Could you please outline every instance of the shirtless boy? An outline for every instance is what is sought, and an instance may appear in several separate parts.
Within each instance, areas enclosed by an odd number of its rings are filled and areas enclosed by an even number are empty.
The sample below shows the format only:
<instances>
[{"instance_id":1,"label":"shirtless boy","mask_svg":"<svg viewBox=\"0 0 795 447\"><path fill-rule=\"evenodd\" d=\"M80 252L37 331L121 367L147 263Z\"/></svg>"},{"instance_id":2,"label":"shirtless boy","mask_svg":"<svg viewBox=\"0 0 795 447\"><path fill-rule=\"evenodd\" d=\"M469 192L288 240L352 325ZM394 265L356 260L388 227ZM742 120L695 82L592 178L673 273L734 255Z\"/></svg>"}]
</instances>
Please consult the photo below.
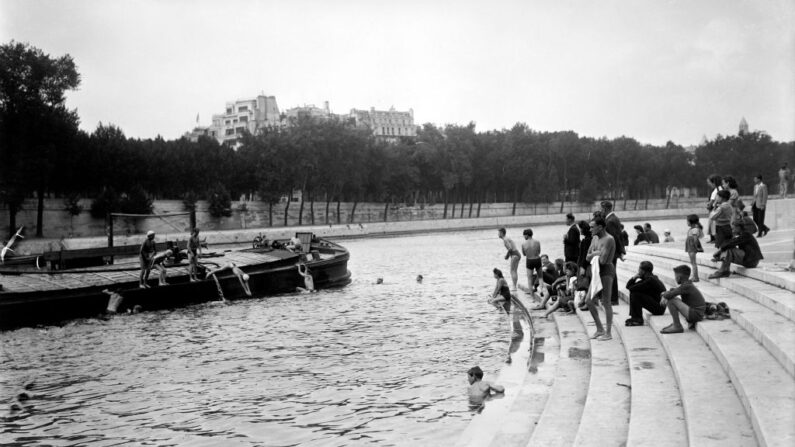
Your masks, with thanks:
<instances>
[{"instance_id":1,"label":"shirtless boy","mask_svg":"<svg viewBox=\"0 0 795 447\"><path fill-rule=\"evenodd\" d=\"M506 236L506 229L501 227L498 231L499 238L502 239L507 252L505 256L505 260L510 260L510 271L512 282L512 291L516 291L518 280L518 267L521 257L521 255L517 249L516 245L512 239Z\"/></svg>"},{"instance_id":2,"label":"shirtless boy","mask_svg":"<svg viewBox=\"0 0 795 447\"><path fill-rule=\"evenodd\" d=\"M490 396L492 391L496 393L504 393L505 389L502 385L493 385L490 383L482 380L483 376L483 372L479 366L474 366L468 370L468 380L470 385L468 391L470 405L475 406L481 406L486 398Z\"/></svg>"},{"instance_id":3,"label":"shirtless boy","mask_svg":"<svg viewBox=\"0 0 795 447\"><path fill-rule=\"evenodd\" d=\"M542 264L540 256L541 250L541 246L539 241L533 239L533 233L532 229L525 229L523 232L523 236L525 241L522 245L522 251L526 258L526 266L528 281L528 291L535 299L535 294L533 291L533 286L536 275L539 280L539 290L543 290L545 287L543 279Z\"/></svg>"}]
</instances>

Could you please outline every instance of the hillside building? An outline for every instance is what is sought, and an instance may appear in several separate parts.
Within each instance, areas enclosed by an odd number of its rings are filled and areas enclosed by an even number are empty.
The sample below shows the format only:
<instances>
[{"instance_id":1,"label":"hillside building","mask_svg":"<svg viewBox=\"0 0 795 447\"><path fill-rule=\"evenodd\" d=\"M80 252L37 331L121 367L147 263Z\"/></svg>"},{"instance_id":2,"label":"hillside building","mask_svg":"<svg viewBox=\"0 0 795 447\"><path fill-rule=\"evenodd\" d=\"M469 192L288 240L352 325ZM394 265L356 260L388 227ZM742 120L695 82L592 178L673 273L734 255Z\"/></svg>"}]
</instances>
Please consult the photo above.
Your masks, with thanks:
<instances>
[{"instance_id":1,"label":"hillside building","mask_svg":"<svg viewBox=\"0 0 795 447\"><path fill-rule=\"evenodd\" d=\"M255 98L228 102L224 114L213 115L212 124L209 128L208 133L213 135L221 143L237 145L237 141L245 131L255 134L262 128L277 126L281 125L280 113L274 96L259 95Z\"/></svg>"},{"instance_id":2,"label":"hillside building","mask_svg":"<svg viewBox=\"0 0 795 447\"><path fill-rule=\"evenodd\" d=\"M369 111L356 109L352 109L349 116L356 124L369 127L375 136L379 139L391 142L396 142L402 137L416 137L417 133L416 127L414 123L413 109L409 109L407 112L397 111L392 107L387 111L379 111L372 107Z\"/></svg>"}]
</instances>

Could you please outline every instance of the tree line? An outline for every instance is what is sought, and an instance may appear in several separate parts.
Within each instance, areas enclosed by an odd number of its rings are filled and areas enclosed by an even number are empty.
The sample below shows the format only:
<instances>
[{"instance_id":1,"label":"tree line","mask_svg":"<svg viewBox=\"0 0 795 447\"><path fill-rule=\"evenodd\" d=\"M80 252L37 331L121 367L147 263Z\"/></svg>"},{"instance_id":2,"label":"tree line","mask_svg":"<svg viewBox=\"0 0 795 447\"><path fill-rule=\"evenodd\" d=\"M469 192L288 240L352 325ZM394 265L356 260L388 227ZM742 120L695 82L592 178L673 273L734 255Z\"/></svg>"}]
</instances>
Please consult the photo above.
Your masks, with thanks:
<instances>
[{"instance_id":1,"label":"tree line","mask_svg":"<svg viewBox=\"0 0 795 447\"><path fill-rule=\"evenodd\" d=\"M355 204L366 200L388 203L445 203L445 218L448 203L479 204L483 202L589 202L603 197L631 199L664 197L667 187L697 187L706 194L706 177L713 173L734 175L749 194L754 174L772 178L780 165L793 157L795 142L778 143L762 132L718 137L697 147L694 153L671 142L661 146L642 144L630 137L608 138L582 137L571 131L541 133L520 122L509 129L478 132L474 124L438 126L424 123L417 136L389 143L380 141L367 129L346 121L299 118L287 126L265 129L255 135L245 134L235 149L205 136L194 142L184 138L172 140L127 138L118 126L101 124L91 133L80 130L78 112L65 108L64 93L78 87L81 81L70 55L54 58L29 45L15 42L0 46L0 198L9 211L11 229L16 228L15 215L26 198L37 197L39 216L37 231L40 236L44 197L65 197L66 208L75 211L75 196L95 198L95 213L151 207L151 199L182 199L188 209L199 199L209 199L219 215L227 212L230 197L251 196L273 206L299 189L304 200L297 204L300 220L305 206L329 208L343 200Z\"/></svg>"}]
</instances>

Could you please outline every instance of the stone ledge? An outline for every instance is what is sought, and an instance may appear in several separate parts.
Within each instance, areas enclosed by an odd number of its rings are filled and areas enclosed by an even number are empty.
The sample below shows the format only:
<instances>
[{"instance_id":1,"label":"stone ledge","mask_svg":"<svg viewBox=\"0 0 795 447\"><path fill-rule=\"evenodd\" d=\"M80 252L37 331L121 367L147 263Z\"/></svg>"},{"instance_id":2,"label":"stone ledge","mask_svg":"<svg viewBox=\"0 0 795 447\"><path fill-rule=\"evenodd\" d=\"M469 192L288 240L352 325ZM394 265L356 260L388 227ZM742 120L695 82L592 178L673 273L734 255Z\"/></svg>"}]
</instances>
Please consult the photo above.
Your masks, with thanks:
<instances>
[{"instance_id":1,"label":"stone ledge","mask_svg":"<svg viewBox=\"0 0 795 447\"><path fill-rule=\"evenodd\" d=\"M707 301L716 302L724 301L729 305L731 312L731 318L741 326L757 341L764 346L791 375L795 375L795 355L789 348L795 344L795 325L792 321L768 308L761 305L748 298L709 282L699 282L697 286ZM656 268L659 264L660 269L655 268L655 272L662 281L671 287L675 282L672 271L673 263L667 265L666 261L652 260ZM629 267L637 267L637 262L629 260L627 264L619 267L619 272L626 272L627 277L631 273Z\"/></svg>"}]
</instances>

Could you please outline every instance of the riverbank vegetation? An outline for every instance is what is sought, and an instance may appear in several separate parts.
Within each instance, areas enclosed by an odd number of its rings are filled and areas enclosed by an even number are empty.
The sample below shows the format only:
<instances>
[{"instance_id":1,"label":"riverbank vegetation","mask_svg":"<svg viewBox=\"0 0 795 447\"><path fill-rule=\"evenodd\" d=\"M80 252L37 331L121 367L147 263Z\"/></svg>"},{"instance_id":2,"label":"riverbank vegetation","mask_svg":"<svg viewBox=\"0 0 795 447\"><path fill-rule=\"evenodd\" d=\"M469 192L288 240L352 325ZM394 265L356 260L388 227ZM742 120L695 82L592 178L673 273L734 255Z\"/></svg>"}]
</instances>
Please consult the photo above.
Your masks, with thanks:
<instances>
[{"instance_id":1,"label":"riverbank vegetation","mask_svg":"<svg viewBox=\"0 0 795 447\"><path fill-rule=\"evenodd\" d=\"M604 197L637 199L665 197L672 188L698 188L706 194L705 178L712 173L735 175L744 194L751 191L752 177L759 173L772 180L779 166L793 157L795 143L776 142L768 134L757 132L714 138L690 151L670 141L662 146L643 144L630 137L596 138L581 136L572 131L542 132L520 122L509 129L477 131L474 122L466 125L423 125L415 138L388 143L376 140L368 130L346 121L300 118L283 127L262 129L257 135L244 135L238 148L222 145L212 138L166 140L160 137L142 139L126 137L120 128L112 124L101 124L91 133L80 130L78 113L65 107L64 92L78 88L81 79L70 56L54 58L27 44L13 42L0 46L0 200L9 209L10 229L15 228L15 214L26 197L37 197L40 209L44 196L97 198L96 212L149 212L152 199L182 199L188 208L200 198L216 202L219 215L229 213L229 197L249 196L272 205L300 190L303 200L292 206L305 207L325 206L326 215L332 203L364 201L422 203L445 203L589 201Z\"/></svg>"}]
</instances>

